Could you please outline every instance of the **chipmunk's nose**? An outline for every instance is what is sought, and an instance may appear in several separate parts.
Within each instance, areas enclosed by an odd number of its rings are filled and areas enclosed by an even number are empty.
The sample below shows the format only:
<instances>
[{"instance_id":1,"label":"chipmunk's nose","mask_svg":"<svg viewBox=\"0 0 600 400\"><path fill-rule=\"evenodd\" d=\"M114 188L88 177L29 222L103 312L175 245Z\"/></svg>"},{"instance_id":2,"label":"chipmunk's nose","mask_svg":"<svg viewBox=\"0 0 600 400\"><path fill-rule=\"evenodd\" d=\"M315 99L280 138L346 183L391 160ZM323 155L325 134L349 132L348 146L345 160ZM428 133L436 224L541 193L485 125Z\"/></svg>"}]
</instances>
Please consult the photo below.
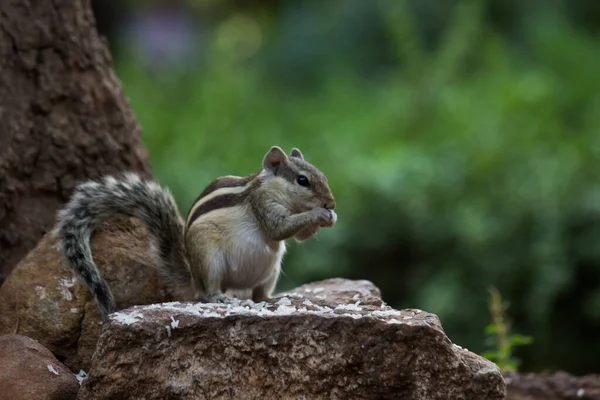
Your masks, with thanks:
<instances>
[{"instance_id":1,"label":"chipmunk's nose","mask_svg":"<svg viewBox=\"0 0 600 400\"><path fill-rule=\"evenodd\" d=\"M330 198L332 199L329 199L325 202L324 207L325 208L329 210L333 210L336 206L336 202L334 198Z\"/></svg>"}]
</instances>

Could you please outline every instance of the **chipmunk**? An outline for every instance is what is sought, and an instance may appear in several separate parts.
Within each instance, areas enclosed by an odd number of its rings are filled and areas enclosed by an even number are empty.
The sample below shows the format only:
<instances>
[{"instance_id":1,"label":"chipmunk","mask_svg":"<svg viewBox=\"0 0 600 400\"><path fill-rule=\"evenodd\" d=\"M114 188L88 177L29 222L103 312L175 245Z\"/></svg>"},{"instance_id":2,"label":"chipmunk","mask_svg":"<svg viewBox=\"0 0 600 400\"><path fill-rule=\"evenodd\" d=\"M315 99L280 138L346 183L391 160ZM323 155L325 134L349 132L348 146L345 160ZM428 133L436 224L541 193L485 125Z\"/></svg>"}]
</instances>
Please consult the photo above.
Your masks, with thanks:
<instances>
[{"instance_id":1,"label":"chipmunk","mask_svg":"<svg viewBox=\"0 0 600 400\"><path fill-rule=\"evenodd\" d=\"M336 202L324 174L305 160L300 150L294 147L289 156L278 146L272 146L263 159L261 170L247 177L227 176L218 178L208 185L192 205L185 222L181 217L177 206L169 190L150 180L143 180L133 172L78 184L69 201L58 211L56 227L53 232L59 250L68 265L91 290L103 319L115 310L115 301L111 290L93 261L90 246L90 239L95 227L116 214L140 219L147 227L160 259L158 267L168 286L191 285L196 299L203 302L227 302L232 299L224 294L227 290L251 290L254 302L268 299L276 286L286 248L285 240L293 238L300 242L310 239L321 227L333 227L338 219L334 210Z\"/></svg>"}]
</instances>

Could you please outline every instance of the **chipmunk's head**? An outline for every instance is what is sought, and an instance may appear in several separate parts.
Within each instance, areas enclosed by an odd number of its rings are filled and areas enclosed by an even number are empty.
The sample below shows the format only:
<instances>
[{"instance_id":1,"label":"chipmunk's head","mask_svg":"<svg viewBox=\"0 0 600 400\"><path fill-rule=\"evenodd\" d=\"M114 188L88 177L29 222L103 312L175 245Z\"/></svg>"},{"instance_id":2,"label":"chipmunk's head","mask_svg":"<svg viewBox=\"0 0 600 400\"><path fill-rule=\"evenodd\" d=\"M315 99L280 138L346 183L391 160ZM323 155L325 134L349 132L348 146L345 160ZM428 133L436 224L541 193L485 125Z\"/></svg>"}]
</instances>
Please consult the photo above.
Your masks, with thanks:
<instances>
[{"instance_id":1,"label":"chipmunk's head","mask_svg":"<svg viewBox=\"0 0 600 400\"><path fill-rule=\"evenodd\" d=\"M263 160L263 168L265 175L263 186L274 196L276 201L284 205L293 212L301 212L320 207L333 210L337 204L330 188L326 176L313 165L304 160L303 154L298 148L293 148L289 156L278 146L273 146L265 156Z\"/></svg>"}]
</instances>

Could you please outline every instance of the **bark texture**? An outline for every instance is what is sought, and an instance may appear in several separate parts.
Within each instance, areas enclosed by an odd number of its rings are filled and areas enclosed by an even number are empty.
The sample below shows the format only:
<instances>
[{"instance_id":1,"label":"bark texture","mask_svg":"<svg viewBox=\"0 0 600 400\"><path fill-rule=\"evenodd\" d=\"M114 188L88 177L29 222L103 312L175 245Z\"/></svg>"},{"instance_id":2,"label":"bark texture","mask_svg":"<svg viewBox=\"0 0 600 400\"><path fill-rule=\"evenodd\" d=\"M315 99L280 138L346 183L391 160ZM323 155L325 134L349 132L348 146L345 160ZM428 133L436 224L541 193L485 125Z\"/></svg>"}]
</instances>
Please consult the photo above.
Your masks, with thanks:
<instances>
[{"instance_id":1,"label":"bark texture","mask_svg":"<svg viewBox=\"0 0 600 400\"><path fill-rule=\"evenodd\" d=\"M123 170L137 171L145 176L151 175L146 152L141 144L139 127L123 94L121 86L112 69L112 62L106 42L98 36L89 0L23 0L0 2L0 274L5 276L36 243L53 224L56 210L68 197L77 181Z\"/></svg>"}]
</instances>

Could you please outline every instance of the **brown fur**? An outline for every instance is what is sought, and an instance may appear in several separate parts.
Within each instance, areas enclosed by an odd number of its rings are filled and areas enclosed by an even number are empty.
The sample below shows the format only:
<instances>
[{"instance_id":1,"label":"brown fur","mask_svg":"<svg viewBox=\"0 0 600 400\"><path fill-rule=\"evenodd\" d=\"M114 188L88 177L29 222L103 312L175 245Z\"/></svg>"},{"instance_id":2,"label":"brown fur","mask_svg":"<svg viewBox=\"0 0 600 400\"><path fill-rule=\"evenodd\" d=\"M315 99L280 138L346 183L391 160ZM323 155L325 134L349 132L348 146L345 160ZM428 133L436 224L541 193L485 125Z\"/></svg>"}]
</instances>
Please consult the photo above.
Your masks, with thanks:
<instances>
[{"instance_id":1,"label":"brown fur","mask_svg":"<svg viewBox=\"0 0 600 400\"><path fill-rule=\"evenodd\" d=\"M188 228L200 217L205 214L211 211L222 208L232 207L241 204L247 196L246 194L242 193L237 193L235 194L229 193L219 196L215 197L208 201L204 203L199 207L195 209L188 222L186 228L186 234Z\"/></svg>"},{"instance_id":2,"label":"brown fur","mask_svg":"<svg viewBox=\"0 0 600 400\"><path fill-rule=\"evenodd\" d=\"M289 157L278 147L274 146L264 157L262 170L246 177L225 177L212 182L191 208L186 227L185 241L196 295L201 299L212 301L220 298L224 291L253 289L253 300L268 298L275 286L280 272L280 264L285 251L284 240L295 237L299 242L313 236L320 227L327 227L335 225L335 215L332 211L336 204L325 175L305 160L299 150L294 149ZM301 174L307 177L309 184L305 186L298 184L298 178Z\"/></svg>"}]
</instances>

